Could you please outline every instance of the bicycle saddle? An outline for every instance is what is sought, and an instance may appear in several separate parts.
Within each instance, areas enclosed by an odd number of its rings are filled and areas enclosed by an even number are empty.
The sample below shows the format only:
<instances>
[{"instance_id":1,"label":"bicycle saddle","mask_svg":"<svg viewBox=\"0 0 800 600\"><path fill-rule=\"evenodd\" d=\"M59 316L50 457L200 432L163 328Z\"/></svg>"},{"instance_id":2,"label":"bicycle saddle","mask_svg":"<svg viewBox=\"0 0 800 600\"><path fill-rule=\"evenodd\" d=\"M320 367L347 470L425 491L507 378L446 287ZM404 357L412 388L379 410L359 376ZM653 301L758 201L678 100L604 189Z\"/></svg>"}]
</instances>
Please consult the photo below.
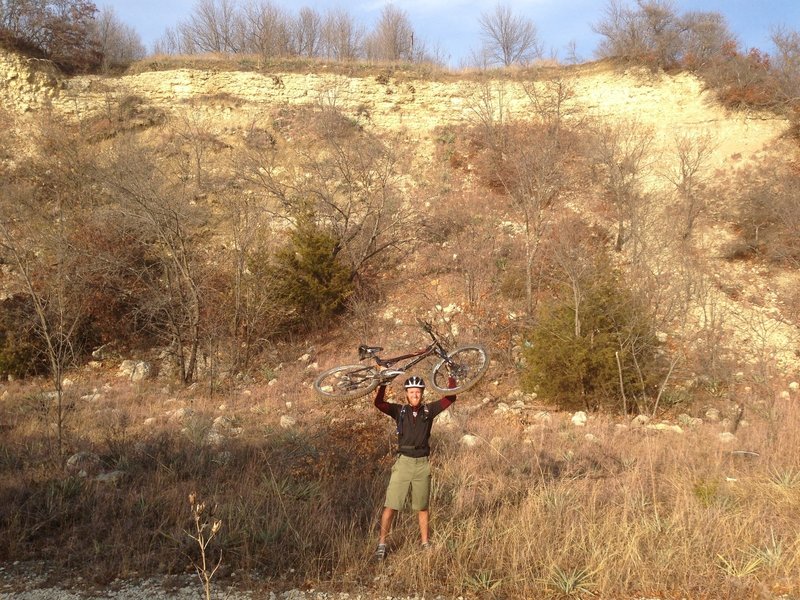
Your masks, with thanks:
<instances>
[{"instance_id":1,"label":"bicycle saddle","mask_svg":"<svg viewBox=\"0 0 800 600\"><path fill-rule=\"evenodd\" d=\"M382 351L384 349L381 347L373 347L364 345L360 345L358 348L359 358L362 359L372 356L378 352Z\"/></svg>"}]
</instances>

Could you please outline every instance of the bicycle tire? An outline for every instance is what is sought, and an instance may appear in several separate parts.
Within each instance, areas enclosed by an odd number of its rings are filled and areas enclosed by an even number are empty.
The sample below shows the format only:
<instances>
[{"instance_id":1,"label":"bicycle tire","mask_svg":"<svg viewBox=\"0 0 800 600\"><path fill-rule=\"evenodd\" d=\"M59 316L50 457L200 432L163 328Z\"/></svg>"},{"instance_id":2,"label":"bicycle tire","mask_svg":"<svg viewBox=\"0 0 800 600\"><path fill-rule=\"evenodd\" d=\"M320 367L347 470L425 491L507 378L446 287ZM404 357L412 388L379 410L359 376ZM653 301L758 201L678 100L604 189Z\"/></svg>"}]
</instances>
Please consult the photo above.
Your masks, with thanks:
<instances>
[{"instance_id":1,"label":"bicycle tire","mask_svg":"<svg viewBox=\"0 0 800 600\"><path fill-rule=\"evenodd\" d=\"M323 372L315 379L313 386L314 390L318 397L325 399L332 399L345 400L363 397L378 387L379 381L375 367L361 364L354 364L334 367Z\"/></svg>"},{"instance_id":2,"label":"bicycle tire","mask_svg":"<svg viewBox=\"0 0 800 600\"><path fill-rule=\"evenodd\" d=\"M441 360L433 367L430 379L432 388L438 393L445 395L456 394L470 389L476 385L485 374L489 367L490 359L485 347L479 344L471 344L457 348L448 354L447 360ZM456 386L451 388L447 385L451 372L456 381Z\"/></svg>"}]
</instances>

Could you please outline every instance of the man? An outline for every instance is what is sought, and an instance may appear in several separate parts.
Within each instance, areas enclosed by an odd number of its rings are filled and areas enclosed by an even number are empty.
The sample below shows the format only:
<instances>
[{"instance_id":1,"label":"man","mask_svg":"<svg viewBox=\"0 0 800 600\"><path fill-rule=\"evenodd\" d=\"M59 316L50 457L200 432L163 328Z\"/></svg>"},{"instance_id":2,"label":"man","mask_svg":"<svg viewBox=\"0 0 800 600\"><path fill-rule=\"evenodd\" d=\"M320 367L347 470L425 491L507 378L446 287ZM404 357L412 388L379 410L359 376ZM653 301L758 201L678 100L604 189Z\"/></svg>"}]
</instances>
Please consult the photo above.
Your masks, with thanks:
<instances>
[{"instance_id":1,"label":"man","mask_svg":"<svg viewBox=\"0 0 800 600\"><path fill-rule=\"evenodd\" d=\"M449 407L456 399L455 395L443 397L438 401L427 405L422 403L425 386L424 380L416 375L405 380L406 405L385 402L386 385L380 386L374 400L375 406L382 412L392 417L397 422L398 446L398 456L392 470L380 523L380 538L375 554L376 560L383 560L386 556L386 538L390 530L396 512L402 509L410 487L412 499L412 509L418 512L418 518L422 547L426 549L430 548L429 539L429 513L428 508L430 488L429 439L434 418ZM455 382L451 377L447 385L454 388Z\"/></svg>"}]
</instances>

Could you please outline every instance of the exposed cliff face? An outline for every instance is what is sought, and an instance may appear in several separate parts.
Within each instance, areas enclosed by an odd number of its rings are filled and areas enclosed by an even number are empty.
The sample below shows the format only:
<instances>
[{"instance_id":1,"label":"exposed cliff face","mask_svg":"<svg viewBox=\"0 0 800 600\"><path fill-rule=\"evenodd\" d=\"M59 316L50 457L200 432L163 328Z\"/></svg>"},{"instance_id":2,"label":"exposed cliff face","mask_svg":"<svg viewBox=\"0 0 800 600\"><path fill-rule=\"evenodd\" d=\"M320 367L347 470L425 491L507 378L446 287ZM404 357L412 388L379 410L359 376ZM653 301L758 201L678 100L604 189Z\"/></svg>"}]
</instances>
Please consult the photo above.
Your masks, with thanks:
<instances>
[{"instance_id":1,"label":"exposed cliff face","mask_svg":"<svg viewBox=\"0 0 800 600\"><path fill-rule=\"evenodd\" d=\"M0 96L5 110L17 115L20 128L48 108L67 119L87 119L102 114L114 101L135 96L162 115L180 117L189 113L200 117L221 134L236 136L282 106L315 105L335 106L373 132L398 134L413 143L418 161L431 158L439 128L478 122L488 106L495 110L502 105L505 117L521 117L533 110L523 82L509 80L480 83L474 75L458 80L356 77L321 72L312 74L244 72L182 69L149 72L113 77L89 76L62 78L45 62L28 60L0 52ZM635 69L623 71L599 62L563 70L560 74L573 91L566 110L574 120L592 116L613 121L634 120L654 133L652 163L661 175L677 161L674 146L676 135L707 135L714 149L708 167L713 170L734 169L761 155L786 151L780 139L788 122L771 114L729 111L719 105L699 80L689 74L659 75ZM781 274L753 265L726 262L715 258L721 240L731 235L727 221L730 205L722 198L716 200L715 211L724 217L704 230L702 243L712 272L716 272L720 290L727 281L741 282L742 297L762 297L760 305L735 304L721 295L735 313L760 315L774 326L771 334L786 364L796 361L792 347L799 331L792 321L782 317L775 291L795 289L797 273ZM736 332L744 348L748 344L748 333L741 328Z\"/></svg>"},{"instance_id":2,"label":"exposed cliff face","mask_svg":"<svg viewBox=\"0 0 800 600\"><path fill-rule=\"evenodd\" d=\"M22 113L43 108L59 95L63 81L58 75L56 68L47 61L23 57L0 50L0 95L3 107L11 112Z\"/></svg>"},{"instance_id":3,"label":"exposed cliff face","mask_svg":"<svg viewBox=\"0 0 800 600\"><path fill-rule=\"evenodd\" d=\"M285 105L322 104L335 106L362 122L369 130L401 132L428 149L434 129L477 120L476 108L484 101L486 87L470 78L461 81L403 80L349 77L335 74L268 74L248 72L176 69L115 77L87 76L62 79L45 63L0 53L0 93L5 107L17 113L34 112L48 106L69 118L85 118L107 109L109 99L137 96L168 113L187 109L200 110L222 127L236 129L247 125L267 110ZM577 119L584 116L636 120L655 131L656 150L669 150L676 134L708 132L716 146L714 166L718 167L753 155L777 138L786 127L786 121L769 114L731 113L718 105L693 75L681 74L676 76L654 75L637 69L621 72L599 63L564 70L563 76L574 91L570 108ZM529 97L520 81L493 81L489 85L493 107L503 104L506 116L519 116L531 111Z\"/></svg>"}]
</instances>

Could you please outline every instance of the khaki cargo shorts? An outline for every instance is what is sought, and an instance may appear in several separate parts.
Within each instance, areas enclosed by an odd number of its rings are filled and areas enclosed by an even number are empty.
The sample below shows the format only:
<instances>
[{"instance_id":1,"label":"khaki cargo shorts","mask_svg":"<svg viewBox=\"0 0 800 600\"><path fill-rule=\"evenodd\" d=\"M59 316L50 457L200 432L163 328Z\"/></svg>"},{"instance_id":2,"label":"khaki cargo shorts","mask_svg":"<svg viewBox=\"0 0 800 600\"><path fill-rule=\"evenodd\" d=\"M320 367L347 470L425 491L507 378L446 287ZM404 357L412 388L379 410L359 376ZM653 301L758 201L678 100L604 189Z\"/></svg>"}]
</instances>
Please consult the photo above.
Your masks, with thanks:
<instances>
[{"instance_id":1,"label":"khaki cargo shorts","mask_svg":"<svg viewBox=\"0 0 800 600\"><path fill-rule=\"evenodd\" d=\"M412 509L416 511L428 510L431 474L428 457L414 458L400 455L397 459L392 468L384 506L396 510L402 510L408 494L409 487L411 488L412 504Z\"/></svg>"}]
</instances>

